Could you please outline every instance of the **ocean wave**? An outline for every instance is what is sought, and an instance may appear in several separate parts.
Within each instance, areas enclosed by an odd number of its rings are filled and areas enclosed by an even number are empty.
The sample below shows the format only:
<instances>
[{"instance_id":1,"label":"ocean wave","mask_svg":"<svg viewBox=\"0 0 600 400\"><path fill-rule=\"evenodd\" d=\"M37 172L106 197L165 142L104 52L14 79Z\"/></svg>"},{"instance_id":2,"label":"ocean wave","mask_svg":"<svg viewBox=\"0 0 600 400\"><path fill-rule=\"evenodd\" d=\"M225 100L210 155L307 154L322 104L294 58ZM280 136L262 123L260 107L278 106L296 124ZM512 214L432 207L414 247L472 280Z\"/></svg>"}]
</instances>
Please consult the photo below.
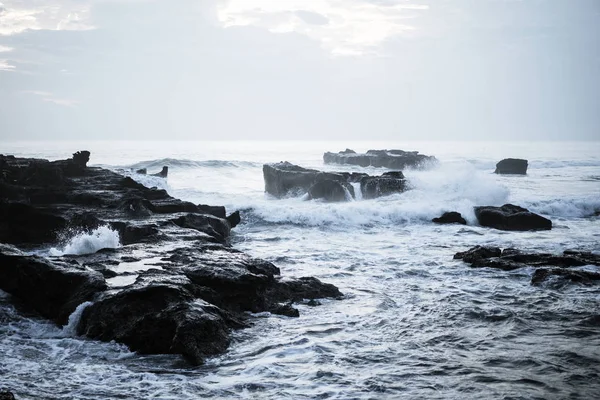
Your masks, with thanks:
<instances>
[{"instance_id":1,"label":"ocean wave","mask_svg":"<svg viewBox=\"0 0 600 400\"><path fill-rule=\"evenodd\" d=\"M257 162L245 161L217 160L194 160L170 158L164 158L162 159L150 160L138 162L127 167L134 170L146 168L150 174L155 169L159 171L163 166L167 166L171 169L202 168L241 168L262 166L262 164Z\"/></svg>"},{"instance_id":2,"label":"ocean wave","mask_svg":"<svg viewBox=\"0 0 600 400\"><path fill-rule=\"evenodd\" d=\"M92 254L102 249L111 248L118 248L120 245L120 240L118 232L106 226L101 226L90 232L84 232L78 233L64 241L67 243L61 248L51 248L48 253L51 256L76 255Z\"/></svg>"},{"instance_id":3,"label":"ocean wave","mask_svg":"<svg viewBox=\"0 0 600 400\"><path fill-rule=\"evenodd\" d=\"M553 217L576 218L585 218L597 215L600 211L600 197L588 197L584 198L564 198L530 202L527 202L523 205L531 211Z\"/></svg>"},{"instance_id":4,"label":"ocean wave","mask_svg":"<svg viewBox=\"0 0 600 400\"><path fill-rule=\"evenodd\" d=\"M508 202L509 190L490 175L477 170L472 166L463 164L438 168L426 171L410 171L407 175L411 189L405 192L372 200L356 201L341 203L327 203L319 201L304 201L300 198L268 200L241 207L245 219L251 223L264 224L291 224L305 226L351 227L421 223L429 223L432 218L440 216L444 211L459 211L470 223L475 223L473 207L477 205L500 205Z\"/></svg>"}]
</instances>

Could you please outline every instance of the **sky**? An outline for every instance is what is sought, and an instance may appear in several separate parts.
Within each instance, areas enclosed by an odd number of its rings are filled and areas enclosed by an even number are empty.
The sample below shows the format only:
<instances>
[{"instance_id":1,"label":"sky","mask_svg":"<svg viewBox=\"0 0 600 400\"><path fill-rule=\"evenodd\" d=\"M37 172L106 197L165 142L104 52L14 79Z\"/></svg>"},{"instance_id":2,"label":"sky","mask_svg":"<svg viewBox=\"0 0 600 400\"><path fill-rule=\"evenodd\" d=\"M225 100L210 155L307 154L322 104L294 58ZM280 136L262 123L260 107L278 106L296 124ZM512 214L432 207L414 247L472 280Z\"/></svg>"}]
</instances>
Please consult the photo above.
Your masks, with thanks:
<instances>
[{"instance_id":1,"label":"sky","mask_svg":"<svg viewBox=\"0 0 600 400\"><path fill-rule=\"evenodd\" d=\"M277 140L600 140L600 0L192 0L0 0L0 140L107 139Z\"/></svg>"}]
</instances>

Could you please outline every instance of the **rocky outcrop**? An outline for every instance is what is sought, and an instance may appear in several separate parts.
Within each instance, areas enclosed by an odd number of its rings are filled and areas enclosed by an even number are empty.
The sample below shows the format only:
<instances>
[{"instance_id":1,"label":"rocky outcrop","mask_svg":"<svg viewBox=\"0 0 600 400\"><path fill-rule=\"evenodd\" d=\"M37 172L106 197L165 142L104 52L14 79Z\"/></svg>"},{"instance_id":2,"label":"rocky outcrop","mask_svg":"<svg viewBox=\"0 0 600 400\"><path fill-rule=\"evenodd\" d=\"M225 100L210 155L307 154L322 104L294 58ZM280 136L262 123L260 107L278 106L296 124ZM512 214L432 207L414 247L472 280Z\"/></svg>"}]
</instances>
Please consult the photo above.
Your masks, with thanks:
<instances>
[{"instance_id":1,"label":"rocky outcrop","mask_svg":"<svg viewBox=\"0 0 600 400\"><path fill-rule=\"evenodd\" d=\"M524 159L519 159L507 158L509 159L504 159L497 163L495 173L498 174L511 174L526 175L528 166L528 161Z\"/></svg>"},{"instance_id":2,"label":"rocky outcrop","mask_svg":"<svg viewBox=\"0 0 600 400\"><path fill-rule=\"evenodd\" d=\"M83 302L92 302L83 310L77 331L93 339L121 342L138 352L181 354L193 364L201 363L204 358L225 351L230 342L230 331L249 325L246 311L298 316L294 302L327 297L341 298L339 290L314 278L280 279L280 269L269 262L251 257L230 247L228 241L231 230L242 220L238 211L227 215L224 207L196 205L173 198L165 191L144 186L132 179L104 169L86 167L90 152L79 152L70 160L50 161L0 156L0 242L11 244L0 244L0 288L20 299L23 304L61 325L66 323L70 314ZM22 252L12 244L25 248L73 247L72 235L88 235L103 227L113 235L118 233L121 244L103 249L103 241L86 254L69 254L59 257L41 257ZM84 242L98 238L88 237Z\"/></svg>"},{"instance_id":3,"label":"rocky outcrop","mask_svg":"<svg viewBox=\"0 0 600 400\"><path fill-rule=\"evenodd\" d=\"M23 303L40 313L44 317L52 320L61 325L66 324L69 316L79 304L93 299L96 294L103 291L107 288L104 278L100 273L83 268L76 263L60 262L52 262L41 257L26 255L12 246L0 244L0 289L21 299Z\"/></svg>"},{"instance_id":4,"label":"rocky outcrop","mask_svg":"<svg viewBox=\"0 0 600 400\"><path fill-rule=\"evenodd\" d=\"M374 167L382 167L401 170L408 168L422 168L436 161L435 157L423 155L416 151L390 150L370 150L363 154L358 154L352 150L347 149L338 153L326 152L323 157L325 163L357 165L363 167L373 166Z\"/></svg>"},{"instance_id":5,"label":"rocky outcrop","mask_svg":"<svg viewBox=\"0 0 600 400\"><path fill-rule=\"evenodd\" d=\"M15 400L13 393L7 390L0 390L0 400Z\"/></svg>"},{"instance_id":6,"label":"rocky outcrop","mask_svg":"<svg viewBox=\"0 0 600 400\"><path fill-rule=\"evenodd\" d=\"M358 183L361 191L362 198L369 199L402 192L407 188L406 181L401 171L387 172L379 176L372 176L362 173L337 172L333 173L304 168L287 162L282 162L274 164L264 164L263 171L266 192L278 198L292 196L296 197L307 194L307 199L321 199L334 202L347 201L357 197L353 183Z\"/></svg>"},{"instance_id":7,"label":"rocky outcrop","mask_svg":"<svg viewBox=\"0 0 600 400\"><path fill-rule=\"evenodd\" d=\"M440 224L451 224L456 223L466 225L467 223L460 213L456 212L445 212L442 216L435 218L432 219L432 222Z\"/></svg>"},{"instance_id":8,"label":"rocky outcrop","mask_svg":"<svg viewBox=\"0 0 600 400\"><path fill-rule=\"evenodd\" d=\"M552 221L537 214L533 213L526 209L512 204L506 204L500 207L490 206L480 206L474 208L476 218L481 226L490 227L502 230L513 231L548 230L552 229Z\"/></svg>"},{"instance_id":9,"label":"rocky outcrop","mask_svg":"<svg viewBox=\"0 0 600 400\"><path fill-rule=\"evenodd\" d=\"M557 276L570 281L584 283L589 283L600 280L600 273L573 269L573 267L594 266L600 266L600 255L588 252L569 250L565 251L561 254L537 253L530 253L515 249L509 248L502 250L498 247L476 246L464 252L455 253L454 259L462 260L475 268L492 268L509 271L527 267L538 267L532 277L531 284L538 284L552 276ZM552 268L539 268L541 267L554 267Z\"/></svg>"}]
</instances>

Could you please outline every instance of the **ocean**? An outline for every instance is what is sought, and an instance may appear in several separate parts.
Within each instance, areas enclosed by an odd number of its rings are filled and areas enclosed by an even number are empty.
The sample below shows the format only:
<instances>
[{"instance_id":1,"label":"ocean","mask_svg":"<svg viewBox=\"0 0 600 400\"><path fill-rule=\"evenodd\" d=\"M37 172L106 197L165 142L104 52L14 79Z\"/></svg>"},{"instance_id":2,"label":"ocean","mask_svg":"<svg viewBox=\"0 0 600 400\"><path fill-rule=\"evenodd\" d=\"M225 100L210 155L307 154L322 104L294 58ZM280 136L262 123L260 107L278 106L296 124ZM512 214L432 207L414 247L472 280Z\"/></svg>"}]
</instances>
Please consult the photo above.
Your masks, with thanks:
<instances>
[{"instance_id":1,"label":"ocean","mask_svg":"<svg viewBox=\"0 0 600 400\"><path fill-rule=\"evenodd\" d=\"M69 325L62 328L21 310L0 291L0 388L9 388L21 399L196 399L200 398L297 399L438 399L488 398L521 399L593 399L600 395L600 288L552 280L540 286L530 286L533 267L510 271L472 268L452 256L479 244L541 252L560 252L571 248L600 254L600 152L600 142L209 142L121 142L117 141L55 142L3 142L0 153L51 159L69 158L76 150L91 150L90 164L121 171L150 186L165 188L172 196L196 203L227 206L228 212L240 210L243 222L233 230L232 247L275 263L286 277L313 276L339 287L345 296L342 300L323 300L319 306L299 305L300 318L253 314L253 327L235 332L233 344L225 354L211 359L203 366L191 368L176 355L139 355L116 343L101 343L74 335L79 310L73 314ZM439 164L428 170L404 170L411 190L374 200L328 203L297 198L275 199L264 193L262 164L283 161L327 171L385 172L382 168L324 165L323 152L336 152L348 148L361 152L371 149L415 150L437 157ZM518 204L553 220L552 231L508 232L478 227L472 206ZM108 229L90 238L75 237L67 244L72 252L118 246L118 238ZM502 176L493 174L496 162L508 157L529 159L527 176ZM440 226L430 222L445 211L460 211L470 224ZM157 173L165 165L169 166L168 180L132 173L141 167ZM38 249L55 255L66 249Z\"/></svg>"}]
</instances>

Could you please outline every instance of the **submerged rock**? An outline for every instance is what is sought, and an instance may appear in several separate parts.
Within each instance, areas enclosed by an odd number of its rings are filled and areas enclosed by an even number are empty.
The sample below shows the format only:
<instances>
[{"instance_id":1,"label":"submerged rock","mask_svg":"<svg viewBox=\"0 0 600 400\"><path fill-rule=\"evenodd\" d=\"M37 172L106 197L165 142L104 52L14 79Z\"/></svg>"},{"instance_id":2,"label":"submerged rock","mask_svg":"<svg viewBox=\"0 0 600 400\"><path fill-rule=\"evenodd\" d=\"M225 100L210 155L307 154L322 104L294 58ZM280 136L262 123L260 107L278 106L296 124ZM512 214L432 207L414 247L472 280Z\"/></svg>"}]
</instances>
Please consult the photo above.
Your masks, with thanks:
<instances>
[{"instance_id":1,"label":"submerged rock","mask_svg":"<svg viewBox=\"0 0 600 400\"><path fill-rule=\"evenodd\" d=\"M519 159L507 158L509 159L504 159L497 163L495 173L498 174L513 174L526 175L528 166L528 161L524 159Z\"/></svg>"},{"instance_id":2,"label":"submerged rock","mask_svg":"<svg viewBox=\"0 0 600 400\"><path fill-rule=\"evenodd\" d=\"M428 164L436 161L435 157L423 155L416 151L390 150L370 150L363 154L358 154L352 150L348 149L337 153L326 152L323 157L325 163L344 164L358 165L364 167L372 166L375 167L384 167L392 169L421 168Z\"/></svg>"},{"instance_id":3,"label":"submerged rock","mask_svg":"<svg viewBox=\"0 0 600 400\"><path fill-rule=\"evenodd\" d=\"M490 227L502 230L515 231L542 230L550 230L552 227L552 221L537 214L533 213L526 209L512 204L506 204L500 207L490 206L480 206L474 208L475 214L481 226Z\"/></svg>"},{"instance_id":4,"label":"submerged rock","mask_svg":"<svg viewBox=\"0 0 600 400\"><path fill-rule=\"evenodd\" d=\"M445 212L442 216L435 218L432 219L432 222L442 224L449 224L456 223L466 225L467 223L460 213L456 212Z\"/></svg>"},{"instance_id":5,"label":"submerged rock","mask_svg":"<svg viewBox=\"0 0 600 400\"><path fill-rule=\"evenodd\" d=\"M587 252L568 250L560 254L538 253L530 253L510 248L502 250L498 247L476 246L464 252L455 253L454 259L460 259L476 268L493 268L508 271L528 267L557 267L548 269L544 268L537 269L532 278L532 284L537 284L551 276L560 276L571 281L588 283L600 279L600 273L569 269L575 267L592 266L600 266L600 255Z\"/></svg>"},{"instance_id":6,"label":"submerged rock","mask_svg":"<svg viewBox=\"0 0 600 400\"><path fill-rule=\"evenodd\" d=\"M355 173L339 172L333 173L304 168L287 162L282 162L274 164L264 164L263 171L266 192L278 198L308 194L308 199L322 199L326 201L338 202L351 200L357 197L352 183L359 183L362 197L369 199L402 192L407 188L406 181L401 171L388 172L378 176L372 176L362 173Z\"/></svg>"}]
</instances>

